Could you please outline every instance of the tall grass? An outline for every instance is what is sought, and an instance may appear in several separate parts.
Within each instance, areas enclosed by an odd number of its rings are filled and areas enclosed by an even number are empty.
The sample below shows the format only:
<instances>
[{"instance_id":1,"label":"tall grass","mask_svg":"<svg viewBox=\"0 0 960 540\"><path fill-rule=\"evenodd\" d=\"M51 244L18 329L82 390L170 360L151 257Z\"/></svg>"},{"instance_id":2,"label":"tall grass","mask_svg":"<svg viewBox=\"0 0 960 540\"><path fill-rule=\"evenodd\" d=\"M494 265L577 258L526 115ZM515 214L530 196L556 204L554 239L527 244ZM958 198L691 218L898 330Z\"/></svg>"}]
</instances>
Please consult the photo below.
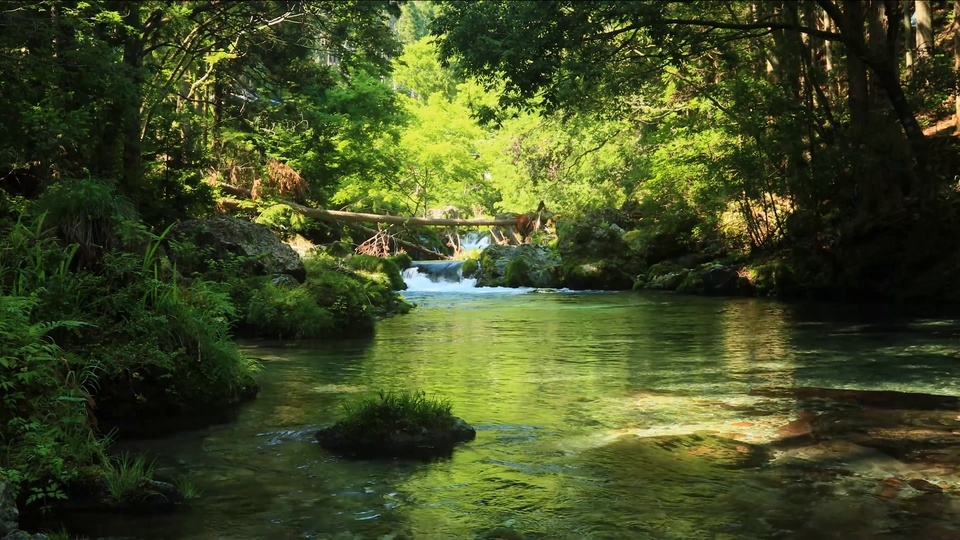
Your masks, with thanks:
<instances>
[{"instance_id":1,"label":"tall grass","mask_svg":"<svg viewBox=\"0 0 960 540\"><path fill-rule=\"evenodd\" d=\"M124 453L112 459L109 466L105 468L104 480L108 496L117 503L140 502L135 498L145 496L143 488L146 482L154 477L155 465L153 461L148 461L146 457L142 454L132 457L128 453Z\"/></svg>"},{"instance_id":2,"label":"tall grass","mask_svg":"<svg viewBox=\"0 0 960 540\"><path fill-rule=\"evenodd\" d=\"M340 406L344 417L337 423L353 432L403 431L448 427L453 420L451 404L446 398L430 398L422 391L405 391L389 392L380 391L377 398L367 398L344 403Z\"/></svg>"}]
</instances>

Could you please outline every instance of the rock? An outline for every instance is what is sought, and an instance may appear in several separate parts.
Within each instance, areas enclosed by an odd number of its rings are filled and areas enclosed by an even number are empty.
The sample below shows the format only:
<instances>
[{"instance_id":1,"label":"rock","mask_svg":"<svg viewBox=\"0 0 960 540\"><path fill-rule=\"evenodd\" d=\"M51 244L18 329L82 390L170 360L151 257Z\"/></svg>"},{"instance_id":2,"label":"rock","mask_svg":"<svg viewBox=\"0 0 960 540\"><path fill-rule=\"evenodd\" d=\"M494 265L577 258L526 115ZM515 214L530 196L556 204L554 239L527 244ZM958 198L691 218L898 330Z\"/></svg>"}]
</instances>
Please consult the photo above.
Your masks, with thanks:
<instances>
[{"instance_id":1,"label":"rock","mask_svg":"<svg viewBox=\"0 0 960 540\"><path fill-rule=\"evenodd\" d=\"M689 271L682 283L676 288L678 292L711 296L740 296L752 293L752 287L748 279L740 276L739 269L735 267L718 264L708 264L698 269Z\"/></svg>"},{"instance_id":2,"label":"rock","mask_svg":"<svg viewBox=\"0 0 960 540\"><path fill-rule=\"evenodd\" d=\"M751 392L751 394L794 398L804 408L821 410L821 414L808 418L810 438L818 442L830 441L850 443L875 450L906 463L936 464L948 470L960 472L960 397L889 391L874 391L816 388L772 388Z\"/></svg>"},{"instance_id":3,"label":"rock","mask_svg":"<svg viewBox=\"0 0 960 540\"><path fill-rule=\"evenodd\" d=\"M625 238L635 241L638 235L632 231L635 224L628 214L614 210L605 210L592 213L579 220L558 223L558 249L562 263L563 284L568 288L580 290L590 289L599 290L628 290L632 288L634 279L646 266L645 259Z\"/></svg>"},{"instance_id":4,"label":"rock","mask_svg":"<svg viewBox=\"0 0 960 540\"><path fill-rule=\"evenodd\" d=\"M16 504L16 494L10 486L0 480L0 538L4 538L18 529L19 513Z\"/></svg>"},{"instance_id":5,"label":"rock","mask_svg":"<svg viewBox=\"0 0 960 540\"><path fill-rule=\"evenodd\" d=\"M357 435L349 434L347 428L340 423L320 430L316 433L316 439L324 449L350 457L361 458L379 458L398 457L419 459L450 455L457 444L473 440L476 435L475 429L459 417L453 417L451 424L445 428L437 429L419 428L419 431L395 431L386 434L378 433L362 433Z\"/></svg>"},{"instance_id":6,"label":"rock","mask_svg":"<svg viewBox=\"0 0 960 540\"><path fill-rule=\"evenodd\" d=\"M172 250L172 257L184 273L210 271L209 260L225 261L239 256L241 266L254 275L287 274L302 282L306 280L306 270L298 253L288 245L283 243L266 226L231 217L218 217L208 219L183 221L171 230L169 239L194 245L196 249Z\"/></svg>"},{"instance_id":7,"label":"rock","mask_svg":"<svg viewBox=\"0 0 960 540\"><path fill-rule=\"evenodd\" d=\"M647 282L645 288L656 290L675 290L683 284L687 278L689 271L685 270L679 270L681 271L670 272L650 278Z\"/></svg>"},{"instance_id":8,"label":"rock","mask_svg":"<svg viewBox=\"0 0 960 540\"><path fill-rule=\"evenodd\" d=\"M554 252L546 248L530 244L524 244L519 246L499 245L489 246L482 252L479 263L479 268L475 274L478 286L497 286L551 288L559 285L556 277L559 272L560 260Z\"/></svg>"},{"instance_id":9,"label":"rock","mask_svg":"<svg viewBox=\"0 0 960 540\"><path fill-rule=\"evenodd\" d=\"M298 287L301 283L297 279L292 276L288 274L276 274L271 280L272 285L278 287L282 287L293 288Z\"/></svg>"},{"instance_id":10,"label":"rock","mask_svg":"<svg viewBox=\"0 0 960 540\"><path fill-rule=\"evenodd\" d=\"M19 512L16 505L16 501L17 495L10 485L0 480L0 539L7 540L47 540L47 536L42 534L29 534L18 529L19 517Z\"/></svg>"}]
</instances>

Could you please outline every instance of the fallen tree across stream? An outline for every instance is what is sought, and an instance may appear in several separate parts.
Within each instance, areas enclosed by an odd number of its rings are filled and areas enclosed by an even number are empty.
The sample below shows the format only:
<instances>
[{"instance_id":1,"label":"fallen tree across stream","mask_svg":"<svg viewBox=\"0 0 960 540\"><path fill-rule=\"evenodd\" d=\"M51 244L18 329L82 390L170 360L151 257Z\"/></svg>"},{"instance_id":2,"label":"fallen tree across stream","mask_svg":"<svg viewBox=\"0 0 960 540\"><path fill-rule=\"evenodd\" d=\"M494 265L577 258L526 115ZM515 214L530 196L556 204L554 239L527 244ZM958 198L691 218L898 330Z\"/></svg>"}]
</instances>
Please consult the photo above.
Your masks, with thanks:
<instances>
[{"instance_id":1,"label":"fallen tree across stream","mask_svg":"<svg viewBox=\"0 0 960 540\"><path fill-rule=\"evenodd\" d=\"M308 207L288 201L281 202L301 214L321 221L381 223L400 225L421 226L448 226L481 227L485 226L500 227L515 227L518 222L518 217L495 219L482 219L436 218L399 216L328 210ZM230 194L248 198L253 197L250 190L216 181L215 185L225 192Z\"/></svg>"}]
</instances>

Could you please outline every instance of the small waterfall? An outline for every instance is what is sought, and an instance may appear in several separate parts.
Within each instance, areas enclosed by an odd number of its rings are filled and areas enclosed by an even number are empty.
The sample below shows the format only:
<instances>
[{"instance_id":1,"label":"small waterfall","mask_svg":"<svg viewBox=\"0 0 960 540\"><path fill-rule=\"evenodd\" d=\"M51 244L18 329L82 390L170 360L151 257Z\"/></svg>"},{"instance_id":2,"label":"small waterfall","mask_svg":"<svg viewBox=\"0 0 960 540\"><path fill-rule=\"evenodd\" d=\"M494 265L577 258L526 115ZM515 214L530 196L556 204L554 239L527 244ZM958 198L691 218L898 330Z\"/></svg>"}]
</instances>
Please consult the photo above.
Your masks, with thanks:
<instances>
[{"instance_id":1,"label":"small waterfall","mask_svg":"<svg viewBox=\"0 0 960 540\"><path fill-rule=\"evenodd\" d=\"M476 289L476 279L463 278L461 268L464 261L416 261L403 272L403 278L407 286L407 291L412 292L470 292Z\"/></svg>"},{"instance_id":2,"label":"small waterfall","mask_svg":"<svg viewBox=\"0 0 960 540\"><path fill-rule=\"evenodd\" d=\"M471 231L461 237L461 245L460 247L461 251L468 251L478 249L484 249L490 245L490 232Z\"/></svg>"}]
</instances>

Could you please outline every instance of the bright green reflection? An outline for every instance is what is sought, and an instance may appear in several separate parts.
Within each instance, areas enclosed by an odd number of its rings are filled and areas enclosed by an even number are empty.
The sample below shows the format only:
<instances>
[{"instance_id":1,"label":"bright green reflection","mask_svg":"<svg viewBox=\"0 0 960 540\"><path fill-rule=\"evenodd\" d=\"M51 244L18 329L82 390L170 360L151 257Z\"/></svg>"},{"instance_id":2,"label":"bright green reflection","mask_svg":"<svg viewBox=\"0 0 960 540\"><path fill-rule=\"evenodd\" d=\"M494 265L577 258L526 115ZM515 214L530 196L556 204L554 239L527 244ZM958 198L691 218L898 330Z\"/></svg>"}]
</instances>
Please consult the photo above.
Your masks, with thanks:
<instances>
[{"instance_id":1,"label":"bright green reflection","mask_svg":"<svg viewBox=\"0 0 960 540\"><path fill-rule=\"evenodd\" d=\"M760 468L748 445L710 438L674 439L678 434L711 433L746 442L765 443L798 414L795 403L750 395L757 388L797 385L959 393L953 372L955 321L885 322L880 328L856 314L806 313L803 308L752 299L718 300L660 294L544 294L420 297L422 307L409 315L380 322L375 339L331 344L251 345L250 352L265 359L262 394L231 424L139 445L160 455L160 466L189 472L205 496L185 511L169 516L85 523L96 534L191 538L471 538L494 530L544 538L799 538L870 532L881 535L935 521L957 519L955 510L918 518L878 498L855 481L840 492L814 489L805 478L785 477L774 468ZM339 401L380 390L421 389L450 398L454 412L478 428L477 440L457 450L452 459L433 463L349 462L325 454L313 441L313 430L336 419ZM862 466L883 469L880 458Z\"/></svg>"}]
</instances>

